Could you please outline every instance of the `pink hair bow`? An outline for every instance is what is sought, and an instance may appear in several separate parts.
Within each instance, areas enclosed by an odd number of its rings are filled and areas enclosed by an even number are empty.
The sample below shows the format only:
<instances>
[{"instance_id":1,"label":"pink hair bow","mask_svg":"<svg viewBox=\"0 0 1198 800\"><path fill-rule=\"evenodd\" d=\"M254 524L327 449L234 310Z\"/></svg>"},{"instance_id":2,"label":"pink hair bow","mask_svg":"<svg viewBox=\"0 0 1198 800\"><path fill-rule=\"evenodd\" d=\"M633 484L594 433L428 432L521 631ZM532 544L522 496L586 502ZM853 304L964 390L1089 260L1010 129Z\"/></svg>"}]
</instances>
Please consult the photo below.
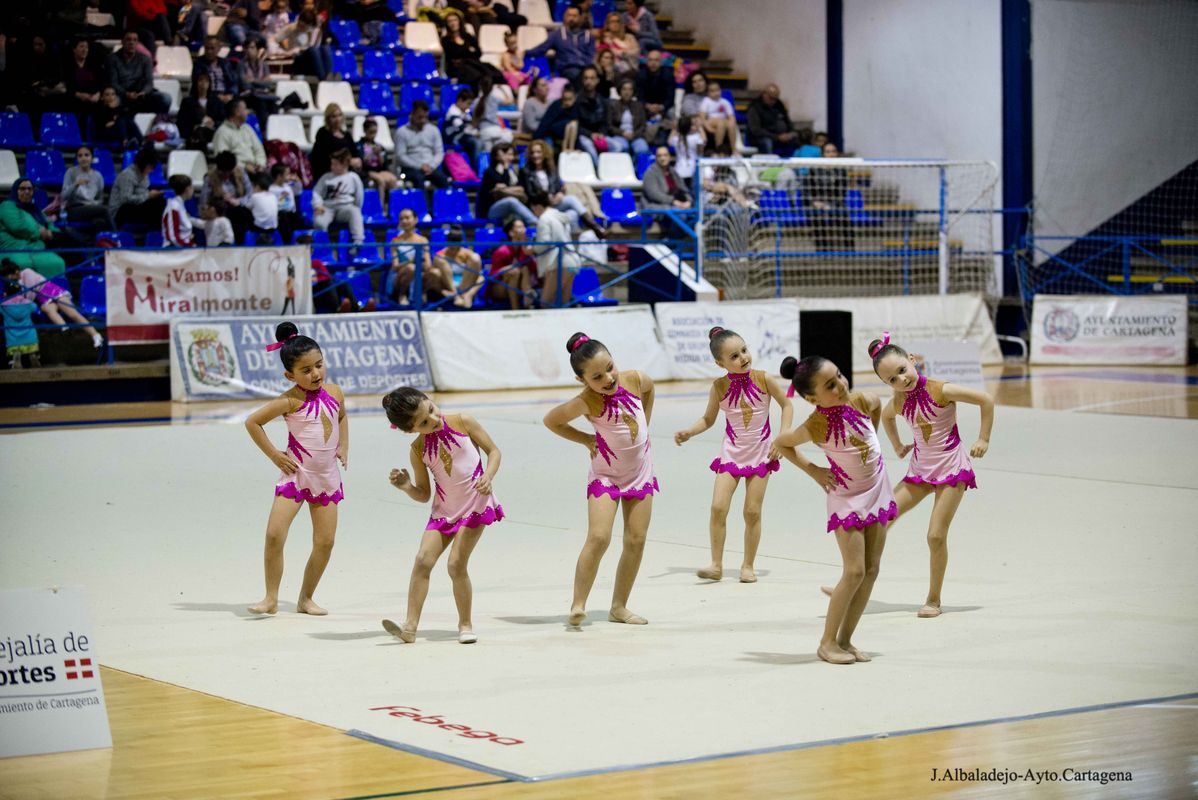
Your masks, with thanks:
<instances>
[{"instance_id":1,"label":"pink hair bow","mask_svg":"<svg viewBox=\"0 0 1198 800\"><path fill-rule=\"evenodd\" d=\"M579 348L584 342L589 341L589 337L582 335L575 342L571 352L573 352Z\"/></svg>"},{"instance_id":2,"label":"pink hair bow","mask_svg":"<svg viewBox=\"0 0 1198 800\"><path fill-rule=\"evenodd\" d=\"M878 352L890 343L890 331L884 331L882 337L877 345L869 350L869 354L872 358L876 357Z\"/></svg>"},{"instance_id":3,"label":"pink hair bow","mask_svg":"<svg viewBox=\"0 0 1198 800\"><path fill-rule=\"evenodd\" d=\"M790 398L794 397L795 393L795 388L793 383L790 383L787 388L786 395L789 399Z\"/></svg>"},{"instance_id":4,"label":"pink hair bow","mask_svg":"<svg viewBox=\"0 0 1198 800\"><path fill-rule=\"evenodd\" d=\"M285 340L273 343L267 345L265 349L272 352L281 349L287 341L297 337L300 334L296 333L288 337Z\"/></svg>"}]
</instances>

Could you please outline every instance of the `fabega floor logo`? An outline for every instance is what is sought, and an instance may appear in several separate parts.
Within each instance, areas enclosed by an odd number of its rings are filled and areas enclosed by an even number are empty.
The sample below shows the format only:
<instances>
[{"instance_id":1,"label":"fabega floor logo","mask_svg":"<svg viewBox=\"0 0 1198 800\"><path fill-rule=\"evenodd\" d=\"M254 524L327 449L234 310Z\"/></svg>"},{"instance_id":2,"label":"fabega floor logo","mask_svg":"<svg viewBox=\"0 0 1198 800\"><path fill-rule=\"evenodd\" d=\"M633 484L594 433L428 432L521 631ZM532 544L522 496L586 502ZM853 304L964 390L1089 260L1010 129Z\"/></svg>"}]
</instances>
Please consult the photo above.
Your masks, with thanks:
<instances>
[{"instance_id":1,"label":"fabega floor logo","mask_svg":"<svg viewBox=\"0 0 1198 800\"><path fill-rule=\"evenodd\" d=\"M524 740L501 736L489 731L474 729L469 726L446 722L442 715L436 714L428 714L417 708L406 706L371 707L369 711L380 711L387 712L389 716L402 719L408 719L418 724L431 725L443 730L452 731L459 737L481 741L485 741L508 746L523 745Z\"/></svg>"}]
</instances>

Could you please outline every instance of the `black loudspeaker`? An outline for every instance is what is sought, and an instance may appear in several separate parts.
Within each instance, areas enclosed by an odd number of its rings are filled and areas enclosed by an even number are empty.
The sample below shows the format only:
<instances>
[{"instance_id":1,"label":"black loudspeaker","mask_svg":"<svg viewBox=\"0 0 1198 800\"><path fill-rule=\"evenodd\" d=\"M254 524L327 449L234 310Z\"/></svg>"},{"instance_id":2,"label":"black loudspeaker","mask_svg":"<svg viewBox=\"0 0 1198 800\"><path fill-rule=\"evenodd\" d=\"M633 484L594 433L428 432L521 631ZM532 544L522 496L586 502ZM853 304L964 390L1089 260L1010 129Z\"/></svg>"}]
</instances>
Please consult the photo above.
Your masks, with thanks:
<instances>
[{"instance_id":1,"label":"black loudspeaker","mask_svg":"<svg viewBox=\"0 0 1198 800\"><path fill-rule=\"evenodd\" d=\"M800 356L819 355L834 362L848 380L851 389L853 381L853 358L852 313L848 311L800 311L799 317L800 339Z\"/></svg>"}]
</instances>

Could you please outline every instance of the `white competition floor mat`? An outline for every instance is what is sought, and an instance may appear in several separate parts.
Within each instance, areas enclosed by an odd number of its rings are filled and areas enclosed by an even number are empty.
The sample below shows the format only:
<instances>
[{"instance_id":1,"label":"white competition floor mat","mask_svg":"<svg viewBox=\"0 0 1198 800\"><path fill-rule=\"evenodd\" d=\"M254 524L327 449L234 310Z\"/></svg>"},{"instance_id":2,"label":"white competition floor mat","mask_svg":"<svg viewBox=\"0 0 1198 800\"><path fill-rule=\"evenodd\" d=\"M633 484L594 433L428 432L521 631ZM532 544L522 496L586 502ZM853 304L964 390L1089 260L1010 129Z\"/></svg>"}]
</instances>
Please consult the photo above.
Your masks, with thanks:
<instances>
[{"instance_id":1,"label":"white competition floor mat","mask_svg":"<svg viewBox=\"0 0 1198 800\"><path fill-rule=\"evenodd\" d=\"M370 410L351 419L351 453L336 547L317 598L332 614L317 619L292 613L311 533L305 512L291 528L280 614L252 619L243 609L261 596L263 532L276 472L237 424L36 432L2 438L5 502L0 587L83 585L90 595L99 659L104 665L339 728L380 742L524 780L777 749L1187 694L1198 690L1198 545L1193 534L1198 513L1198 426L1196 422L999 408L990 454L976 464L981 489L967 493L952 530L944 616L931 621L914 617L926 590L928 501L892 528L875 593L854 641L875 656L873 663L833 668L814 656L827 604L818 587L837 580L839 559L818 486L788 464L770 480L756 584L704 584L692 572L708 560L707 517L720 425L679 449L671 436L700 415L704 398L662 387L651 425L659 483L647 553L629 606L651 620L644 628L605 622L619 546L619 524L590 601L590 619L580 632L565 629L575 560L585 535L585 450L553 437L539 424L548 404L507 402L471 407L504 452L495 490L509 517L486 532L471 561L478 645L459 646L450 580L438 564L416 644L404 646L380 629L381 618L403 619L409 570L428 511L387 485L388 468L406 464L407 439ZM727 574L740 563L739 491L729 523ZM977 414L964 407L962 438L976 436ZM904 470L884 444L892 479ZM163 735L179 735L175 720L163 719Z\"/></svg>"}]
</instances>

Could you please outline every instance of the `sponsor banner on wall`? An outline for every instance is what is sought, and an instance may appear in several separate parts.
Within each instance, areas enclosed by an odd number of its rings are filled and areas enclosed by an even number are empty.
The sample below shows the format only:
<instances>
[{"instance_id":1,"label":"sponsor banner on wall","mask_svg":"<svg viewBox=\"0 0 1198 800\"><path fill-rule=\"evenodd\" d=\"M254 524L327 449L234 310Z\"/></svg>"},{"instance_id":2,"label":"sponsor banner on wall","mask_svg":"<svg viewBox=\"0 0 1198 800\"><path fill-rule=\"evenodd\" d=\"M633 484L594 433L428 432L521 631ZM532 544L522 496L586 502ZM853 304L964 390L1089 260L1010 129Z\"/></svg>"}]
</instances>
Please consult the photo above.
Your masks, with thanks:
<instances>
[{"instance_id":1,"label":"sponsor banner on wall","mask_svg":"<svg viewBox=\"0 0 1198 800\"><path fill-rule=\"evenodd\" d=\"M175 320L170 327L172 400L180 401L264 397L275 396L295 385L284 377L279 352L264 349L275 341L274 330L284 317L248 318L225 317L199 320ZM327 380L341 387L346 394L380 394L401 386L432 389L431 370L418 315L415 311L302 316L285 318L297 325L300 334L311 337L320 345L327 369Z\"/></svg>"},{"instance_id":2,"label":"sponsor banner on wall","mask_svg":"<svg viewBox=\"0 0 1198 800\"><path fill-rule=\"evenodd\" d=\"M249 317L312 314L310 250L307 246L276 247L270 246L251 248L188 248L153 251L110 249L105 254L108 340L114 344L167 342L171 320L223 316Z\"/></svg>"},{"instance_id":3,"label":"sponsor banner on wall","mask_svg":"<svg viewBox=\"0 0 1198 800\"><path fill-rule=\"evenodd\" d=\"M0 758L107 747L112 745L98 661L85 593L79 587L61 587L52 589L22 589L0 590Z\"/></svg>"},{"instance_id":4,"label":"sponsor banner on wall","mask_svg":"<svg viewBox=\"0 0 1198 800\"><path fill-rule=\"evenodd\" d=\"M580 331L608 346L618 369L642 371L654 379L671 378L670 362L658 337L652 310L646 305L623 305L614 307L517 311L479 311L468 313L430 313L420 316L433 368L433 377L438 390L484 390L577 385L565 345L570 335Z\"/></svg>"},{"instance_id":5,"label":"sponsor banner on wall","mask_svg":"<svg viewBox=\"0 0 1198 800\"><path fill-rule=\"evenodd\" d=\"M724 302L656 303L655 310L659 330L671 365L672 377L681 379L721 377L726 371L715 364L709 348L709 330L716 326L735 331L744 339L754 360L754 367L774 374L785 356L799 354L799 308L791 299L758 301Z\"/></svg>"},{"instance_id":6,"label":"sponsor banner on wall","mask_svg":"<svg viewBox=\"0 0 1198 800\"><path fill-rule=\"evenodd\" d=\"M964 341L929 341L911 340L902 343L903 348L915 358L917 367L921 374L933 379L968 387L982 391L987 391L981 365L980 350L976 343Z\"/></svg>"},{"instance_id":7,"label":"sponsor banner on wall","mask_svg":"<svg viewBox=\"0 0 1198 800\"><path fill-rule=\"evenodd\" d=\"M1182 365L1186 364L1188 315L1187 298L1181 295L1145 296L1082 295L1076 296L1037 295L1034 301L1031 337L1031 362L1039 364L1137 364Z\"/></svg>"},{"instance_id":8,"label":"sponsor banner on wall","mask_svg":"<svg viewBox=\"0 0 1198 800\"><path fill-rule=\"evenodd\" d=\"M853 342L855 362L866 364L869 343L888 329L895 343L905 347L905 342L915 340L930 341L969 341L978 345L982 364L1001 364L1002 358L989 310L980 294L938 295L853 298L794 298L801 310L845 310L853 313Z\"/></svg>"}]
</instances>

